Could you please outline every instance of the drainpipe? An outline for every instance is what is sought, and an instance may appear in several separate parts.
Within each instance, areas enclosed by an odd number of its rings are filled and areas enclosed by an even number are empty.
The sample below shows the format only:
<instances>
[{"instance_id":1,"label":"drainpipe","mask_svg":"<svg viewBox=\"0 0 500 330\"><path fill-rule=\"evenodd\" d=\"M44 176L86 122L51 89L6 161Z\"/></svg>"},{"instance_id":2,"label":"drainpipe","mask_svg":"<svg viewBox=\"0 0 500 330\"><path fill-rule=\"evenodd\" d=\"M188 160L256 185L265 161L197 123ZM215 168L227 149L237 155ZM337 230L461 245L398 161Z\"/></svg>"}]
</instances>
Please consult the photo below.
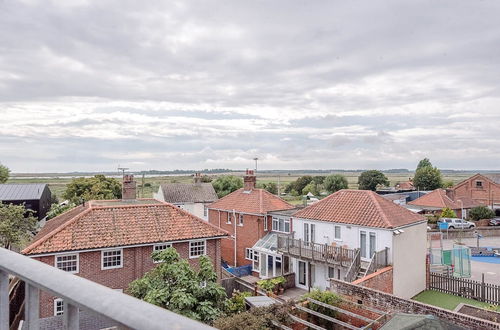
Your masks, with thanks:
<instances>
[{"instance_id":1,"label":"drainpipe","mask_svg":"<svg viewBox=\"0 0 500 330\"><path fill-rule=\"evenodd\" d=\"M235 211L233 208L233 214L234 232L234 264L236 268L237 266L237 229L236 224Z\"/></svg>"}]
</instances>

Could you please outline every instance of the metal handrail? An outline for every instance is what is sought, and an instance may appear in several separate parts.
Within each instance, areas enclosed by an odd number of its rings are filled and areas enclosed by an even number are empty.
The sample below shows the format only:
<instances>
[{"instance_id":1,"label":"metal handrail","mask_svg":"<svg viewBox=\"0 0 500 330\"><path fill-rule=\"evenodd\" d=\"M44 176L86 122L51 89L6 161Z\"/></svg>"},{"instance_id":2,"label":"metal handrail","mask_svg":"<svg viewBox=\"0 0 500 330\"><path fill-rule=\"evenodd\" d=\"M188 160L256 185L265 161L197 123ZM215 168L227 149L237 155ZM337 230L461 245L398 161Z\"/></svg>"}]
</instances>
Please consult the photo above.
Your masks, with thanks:
<instances>
[{"instance_id":1,"label":"metal handrail","mask_svg":"<svg viewBox=\"0 0 500 330\"><path fill-rule=\"evenodd\" d=\"M78 329L78 309L87 310L117 322L119 326L135 329L163 329L167 328L176 329L214 329L199 322L135 298L99 284L56 268L47 264L0 247L0 329L9 329L8 289L9 274L16 276L25 281L26 285L25 323L28 329L38 329L39 297L39 290L45 291L64 300L66 309L63 315L67 324L73 324L69 328Z\"/></svg>"}]
</instances>

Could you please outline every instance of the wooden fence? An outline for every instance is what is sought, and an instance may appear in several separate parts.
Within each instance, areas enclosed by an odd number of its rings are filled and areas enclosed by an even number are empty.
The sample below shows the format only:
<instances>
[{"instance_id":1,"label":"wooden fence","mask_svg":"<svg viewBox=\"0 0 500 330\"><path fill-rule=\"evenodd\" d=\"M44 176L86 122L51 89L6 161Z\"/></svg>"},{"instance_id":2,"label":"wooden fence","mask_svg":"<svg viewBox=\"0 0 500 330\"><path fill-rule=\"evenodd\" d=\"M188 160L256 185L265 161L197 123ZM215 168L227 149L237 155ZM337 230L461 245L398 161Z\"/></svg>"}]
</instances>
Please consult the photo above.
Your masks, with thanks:
<instances>
[{"instance_id":1,"label":"wooden fence","mask_svg":"<svg viewBox=\"0 0 500 330\"><path fill-rule=\"evenodd\" d=\"M430 272L430 280L429 289L438 291L484 302L494 304L500 304L500 285L490 284L484 282L484 276L481 282L469 279L459 278Z\"/></svg>"}]
</instances>

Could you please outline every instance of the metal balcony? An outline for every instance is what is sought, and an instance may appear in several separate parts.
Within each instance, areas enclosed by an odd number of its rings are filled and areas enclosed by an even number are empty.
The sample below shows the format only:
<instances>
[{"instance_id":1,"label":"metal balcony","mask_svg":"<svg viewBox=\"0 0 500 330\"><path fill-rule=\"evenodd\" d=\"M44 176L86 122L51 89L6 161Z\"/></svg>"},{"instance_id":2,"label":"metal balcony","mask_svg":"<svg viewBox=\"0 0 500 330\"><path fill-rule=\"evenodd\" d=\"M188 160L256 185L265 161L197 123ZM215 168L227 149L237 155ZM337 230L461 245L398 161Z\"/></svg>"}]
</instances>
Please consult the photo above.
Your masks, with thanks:
<instances>
[{"instance_id":1,"label":"metal balcony","mask_svg":"<svg viewBox=\"0 0 500 330\"><path fill-rule=\"evenodd\" d=\"M0 329L9 329L9 275L16 276L26 283L25 314L23 329L36 330L40 329L39 309L40 305L39 298L41 289L64 300L63 329L81 329L80 314L84 312L111 321L113 328L122 329L213 329L205 324L195 321L88 280L61 270L41 262L8 250L0 248Z\"/></svg>"}]
</instances>

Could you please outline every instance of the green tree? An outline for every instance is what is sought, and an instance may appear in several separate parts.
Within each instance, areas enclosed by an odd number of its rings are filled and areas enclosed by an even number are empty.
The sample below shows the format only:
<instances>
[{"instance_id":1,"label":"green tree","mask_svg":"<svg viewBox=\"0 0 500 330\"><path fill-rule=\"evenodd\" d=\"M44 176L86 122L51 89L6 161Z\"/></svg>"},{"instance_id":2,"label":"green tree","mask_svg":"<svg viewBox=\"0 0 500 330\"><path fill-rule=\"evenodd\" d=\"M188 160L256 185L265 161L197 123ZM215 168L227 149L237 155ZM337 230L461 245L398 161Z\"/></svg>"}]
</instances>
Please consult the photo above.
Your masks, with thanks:
<instances>
[{"instance_id":1,"label":"green tree","mask_svg":"<svg viewBox=\"0 0 500 330\"><path fill-rule=\"evenodd\" d=\"M37 220L33 215L33 211L25 209L24 205L4 204L0 203L0 246L8 248L12 246L21 247L28 242L37 225Z\"/></svg>"},{"instance_id":2,"label":"green tree","mask_svg":"<svg viewBox=\"0 0 500 330\"><path fill-rule=\"evenodd\" d=\"M315 184L319 185L323 184L326 178L326 176L314 176L312 179L312 180Z\"/></svg>"},{"instance_id":3,"label":"green tree","mask_svg":"<svg viewBox=\"0 0 500 330\"><path fill-rule=\"evenodd\" d=\"M326 190L330 193L333 193L339 190L348 188L348 182L347 178L343 175L339 174L333 174L328 176L327 176L324 182L324 186Z\"/></svg>"},{"instance_id":4,"label":"green tree","mask_svg":"<svg viewBox=\"0 0 500 330\"><path fill-rule=\"evenodd\" d=\"M77 206L76 205L75 203L69 202L68 204L62 205L58 203L56 203L52 204L50 209L48 213L47 211L47 220L49 220Z\"/></svg>"},{"instance_id":5,"label":"green tree","mask_svg":"<svg viewBox=\"0 0 500 330\"><path fill-rule=\"evenodd\" d=\"M452 180L444 180L442 186L442 188L450 188L454 186L454 181Z\"/></svg>"},{"instance_id":6,"label":"green tree","mask_svg":"<svg viewBox=\"0 0 500 330\"><path fill-rule=\"evenodd\" d=\"M68 184L62 198L67 199L76 204L79 204L83 200L87 201L90 200L96 200L117 199L121 198L121 194L122 188L120 182L116 179L112 178L108 178L103 175L95 175L94 177L86 178L78 178L74 179Z\"/></svg>"},{"instance_id":7,"label":"green tree","mask_svg":"<svg viewBox=\"0 0 500 330\"><path fill-rule=\"evenodd\" d=\"M441 213L440 217L445 218L456 218L457 216L455 212L449 208L445 207L447 208L443 208Z\"/></svg>"},{"instance_id":8,"label":"green tree","mask_svg":"<svg viewBox=\"0 0 500 330\"><path fill-rule=\"evenodd\" d=\"M305 195L307 195L309 192L316 196L319 195L318 187L315 183L311 181L310 183L305 186L302 190L302 194Z\"/></svg>"},{"instance_id":9,"label":"green tree","mask_svg":"<svg viewBox=\"0 0 500 330\"><path fill-rule=\"evenodd\" d=\"M3 183L5 183L8 179L10 174L10 170L9 168L5 166L0 163L0 184Z\"/></svg>"},{"instance_id":10,"label":"green tree","mask_svg":"<svg viewBox=\"0 0 500 330\"><path fill-rule=\"evenodd\" d=\"M422 190L432 190L436 189L441 188L443 184L442 182L442 178L440 170L438 168L429 166L425 166L417 169L413 180L413 184L417 189Z\"/></svg>"},{"instance_id":11,"label":"green tree","mask_svg":"<svg viewBox=\"0 0 500 330\"><path fill-rule=\"evenodd\" d=\"M292 190L293 189L300 193L307 185L313 181L313 177L308 175L304 176L302 176L297 179L293 184Z\"/></svg>"},{"instance_id":12,"label":"green tree","mask_svg":"<svg viewBox=\"0 0 500 330\"><path fill-rule=\"evenodd\" d=\"M169 248L165 250L153 253L153 260L161 263L141 278L132 282L129 287L128 292L135 297L177 313L206 323L210 323L222 315L225 306L226 296L225 291L217 282L217 277L210 259L206 256L200 256L199 261L199 271L194 270L186 259L181 258L174 248Z\"/></svg>"},{"instance_id":13,"label":"green tree","mask_svg":"<svg viewBox=\"0 0 500 330\"><path fill-rule=\"evenodd\" d=\"M360 191L361 190L370 190L375 191L378 185L382 185L387 186L389 185L389 182L387 178L381 171L375 170L371 170L361 173L361 174L358 178L358 183Z\"/></svg>"},{"instance_id":14,"label":"green tree","mask_svg":"<svg viewBox=\"0 0 500 330\"><path fill-rule=\"evenodd\" d=\"M470 219L477 221L477 220L486 219L490 219L495 217L495 213L492 210L485 206L477 206L479 207L475 207L470 210L468 215Z\"/></svg>"},{"instance_id":15,"label":"green tree","mask_svg":"<svg viewBox=\"0 0 500 330\"><path fill-rule=\"evenodd\" d=\"M270 182L268 183L263 183L262 185L263 189L264 189L269 192L276 195L278 192L278 187L276 183L274 182Z\"/></svg>"},{"instance_id":16,"label":"green tree","mask_svg":"<svg viewBox=\"0 0 500 330\"><path fill-rule=\"evenodd\" d=\"M225 196L238 189L243 187L243 180L240 178L235 176L229 175L225 175L227 176L221 176L216 179L217 180L212 181L212 184L219 198L221 198Z\"/></svg>"},{"instance_id":17,"label":"green tree","mask_svg":"<svg viewBox=\"0 0 500 330\"><path fill-rule=\"evenodd\" d=\"M417 170L421 168L428 167L432 167L432 164L428 158L425 158L423 159L418 163L416 171Z\"/></svg>"},{"instance_id":18,"label":"green tree","mask_svg":"<svg viewBox=\"0 0 500 330\"><path fill-rule=\"evenodd\" d=\"M211 180L213 180L211 176L207 175L203 175L201 178L201 182L205 183L209 183L213 181Z\"/></svg>"}]
</instances>

